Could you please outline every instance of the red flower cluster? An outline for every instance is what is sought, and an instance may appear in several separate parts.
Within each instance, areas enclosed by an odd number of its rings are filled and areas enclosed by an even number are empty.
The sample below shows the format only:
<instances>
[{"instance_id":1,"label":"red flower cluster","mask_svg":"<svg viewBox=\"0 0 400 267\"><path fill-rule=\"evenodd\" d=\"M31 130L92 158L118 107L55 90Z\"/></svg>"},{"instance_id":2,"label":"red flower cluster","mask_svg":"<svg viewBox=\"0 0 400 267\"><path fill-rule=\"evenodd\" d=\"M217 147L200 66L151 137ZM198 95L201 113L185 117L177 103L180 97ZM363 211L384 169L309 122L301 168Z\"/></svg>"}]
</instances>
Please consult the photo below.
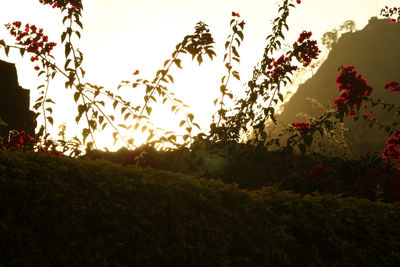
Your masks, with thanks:
<instances>
[{"instance_id":1,"label":"red flower cluster","mask_svg":"<svg viewBox=\"0 0 400 267\"><path fill-rule=\"evenodd\" d=\"M363 115L362 113L362 117L366 120L367 120L369 115L368 113L364 113ZM375 122L376 121L376 117L374 116L372 116L371 119L372 122ZM374 113L374 111L372 110L370 110L370 114L373 115ZM355 112L350 113L353 115L355 115ZM364 107L367 108L366 104Z\"/></svg>"},{"instance_id":2,"label":"red flower cluster","mask_svg":"<svg viewBox=\"0 0 400 267\"><path fill-rule=\"evenodd\" d=\"M234 17L238 17L239 18L240 17L239 13L232 12L232 16ZM243 26L246 24L243 19L242 22L239 23L239 27L240 25L243 29Z\"/></svg>"},{"instance_id":3,"label":"red flower cluster","mask_svg":"<svg viewBox=\"0 0 400 267\"><path fill-rule=\"evenodd\" d=\"M397 81L391 81L386 84L385 83L384 89L391 89L392 94L393 93L398 92L400 92L400 83Z\"/></svg>"},{"instance_id":4,"label":"red flower cluster","mask_svg":"<svg viewBox=\"0 0 400 267\"><path fill-rule=\"evenodd\" d=\"M285 55L280 55L282 56L275 61L274 58L270 59L267 63L267 67L269 71L268 71L263 75L269 76L274 82L278 82L280 79L284 77L286 73L290 72L297 70L297 67L290 64L290 57L286 57Z\"/></svg>"},{"instance_id":5,"label":"red flower cluster","mask_svg":"<svg viewBox=\"0 0 400 267\"><path fill-rule=\"evenodd\" d=\"M50 5L54 8L67 8L68 4L69 5L71 6L71 10L75 11L77 10L81 10L82 8L82 4L81 0L39 0L40 3L44 5L46 5L46 4Z\"/></svg>"},{"instance_id":6,"label":"red flower cluster","mask_svg":"<svg viewBox=\"0 0 400 267\"><path fill-rule=\"evenodd\" d=\"M389 19L390 17L390 21L391 23L395 23L399 21L400 21L400 7L396 7L390 8L387 6L385 6L385 8L381 10L381 15ZM396 17L397 15L397 19Z\"/></svg>"},{"instance_id":7,"label":"red flower cluster","mask_svg":"<svg viewBox=\"0 0 400 267\"><path fill-rule=\"evenodd\" d=\"M239 13L232 12L232 16L235 17L240 17Z\"/></svg>"},{"instance_id":8,"label":"red flower cluster","mask_svg":"<svg viewBox=\"0 0 400 267\"><path fill-rule=\"evenodd\" d=\"M397 130L394 134L395 137L390 137L387 141L387 146L384 150L382 154L383 157L387 159L391 158L396 161L397 164L400 165L400 130Z\"/></svg>"},{"instance_id":9,"label":"red flower cluster","mask_svg":"<svg viewBox=\"0 0 400 267\"><path fill-rule=\"evenodd\" d=\"M314 168L309 175L309 179L311 180L315 179L319 179L325 177L331 169L330 167L328 167L318 166ZM321 183L326 183L326 180L324 179L320 179Z\"/></svg>"},{"instance_id":10,"label":"red flower cluster","mask_svg":"<svg viewBox=\"0 0 400 267\"><path fill-rule=\"evenodd\" d=\"M0 148L8 149L12 151L33 151L34 146L37 146L39 152L49 152L54 155L62 154L62 152L55 149L57 145L53 144L49 146L51 147L41 147L43 146L38 147L39 140L37 140L33 137L28 134L25 133L25 131L21 131L21 132L11 135L8 141L4 141L0 144Z\"/></svg>"},{"instance_id":11,"label":"red flower cluster","mask_svg":"<svg viewBox=\"0 0 400 267\"><path fill-rule=\"evenodd\" d=\"M11 35L15 37L19 45L27 47L27 52L35 54L36 55L31 57L31 61L33 62L38 60L40 55L49 54L52 49L57 45L53 42L48 42L48 36L43 34L43 29L39 29L34 25L25 24L25 30L21 30L22 25L20 21L17 21L11 24L7 24L6 27L10 32ZM35 70L39 70L39 66L35 66Z\"/></svg>"},{"instance_id":12,"label":"red flower cluster","mask_svg":"<svg viewBox=\"0 0 400 267\"><path fill-rule=\"evenodd\" d=\"M25 131L21 131L20 133L17 133L10 136L9 141L5 141L2 143L2 147L7 149L16 150L23 149L27 147L28 146L33 146L34 142L35 144L35 139L31 136L29 134L25 134Z\"/></svg>"},{"instance_id":13,"label":"red flower cluster","mask_svg":"<svg viewBox=\"0 0 400 267\"><path fill-rule=\"evenodd\" d=\"M298 129L296 130L300 133L306 133L308 132L310 128L310 124L306 122L294 122L293 121L292 126Z\"/></svg>"},{"instance_id":14,"label":"red flower cluster","mask_svg":"<svg viewBox=\"0 0 400 267\"><path fill-rule=\"evenodd\" d=\"M297 41L298 43L302 43L304 40L308 39L312 36L312 32L303 31L300 35Z\"/></svg>"},{"instance_id":15,"label":"red flower cluster","mask_svg":"<svg viewBox=\"0 0 400 267\"><path fill-rule=\"evenodd\" d=\"M336 82L339 86L339 92L342 92L338 98L333 100L337 110L346 112L350 116L355 115L354 110L358 109L362 104L363 100L370 96L370 95L373 90L373 88L367 84L366 80L360 75L359 75L355 69L355 66L349 66L345 67L341 66L341 72L337 78Z\"/></svg>"},{"instance_id":16,"label":"red flower cluster","mask_svg":"<svg viewBox=\"0 0 400 267\"><path fill-rule=\"evenodd\" d=\"M312 59L316 59L320 53L321 52L318 48L317 43L315 40L310 40L312 33L313 32L309 32L303 31L300 35L297 41L293 44L293 49L294 47L293 53L299 62L302 62L304 67L306 67L311 63Z\"/></svg>"},{"instance_id":17,"label":"red flower cluster","mask_svg":"<svg viewBox=\"0 0 400 267\"><path fill-rule=\"evenodd\" d=\"M301 0L296 0L297 4L301 4Z\"/></svg>"}]
</instances>

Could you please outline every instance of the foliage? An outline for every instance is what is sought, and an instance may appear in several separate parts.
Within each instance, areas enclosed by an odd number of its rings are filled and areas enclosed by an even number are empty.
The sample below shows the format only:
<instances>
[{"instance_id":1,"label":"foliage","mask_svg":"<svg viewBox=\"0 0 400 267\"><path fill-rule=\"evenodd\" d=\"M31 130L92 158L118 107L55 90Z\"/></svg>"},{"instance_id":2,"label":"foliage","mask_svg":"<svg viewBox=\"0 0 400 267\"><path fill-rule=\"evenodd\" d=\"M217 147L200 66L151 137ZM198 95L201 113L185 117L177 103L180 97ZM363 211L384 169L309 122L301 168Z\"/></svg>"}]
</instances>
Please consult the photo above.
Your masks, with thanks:
<instances>
[{"instance_id":1,"label":"foliage","mask_svg":"<svg viewBox=\"0 0 400 267\"><path fill-rule=\"evenodd\" d=\"M240 80L239 74L234 68L233 61L240 62L238 48L243 40L244 21L233 11L231 23L232 31L225 45L224 61L227 72L221 79L220 96L215 102L219 109L211 125L210 133L192 136L192 128L198 126L184 104L166 86L175 81L169 71L175 66L181 68L181 55L188 54L201 65L204 56L214 57L213 40L206 24L199 21L193 34L185 36L152 80L122 81L120 86L145 87L144 104L135 106L118 95L99 86L83 82L85 72L82 68L83 53L73 46L72 38L80 38L82 1L72 0L40 0L65 13L63 21L67 26L61 37L66 57L64 68L59 68L50 53L54 45L48 41L42 30L27 24L24 31L18 21L8 25L11 34L19 39L14 47L0 41L7 54L11 47L33 54L31 62L41 62L38 75L45 75L47 81L38 88L43 94L35 101L35 109L43 113L44 125L35 137L13 131L0 145L0 237L0 265L13 266L25 265L120 266L134 265L143 266L167 265L172 266L297 266L307 264L311 266L363 266L388 266L400 261L399 233L397 225L400 218L399 205L381 202L399 202L400 196L399 151L397 125L385 126L371 118L371 126L378 125L395 134L384 153L385 159L377 155L368 155L358 160L322 156L309 150L318 137L323 138L347 116L367 119L359 113L363 104L382 105L390 112L399 108L370 98L371 88L352 66L341 67L337 82L342 91L336 102L336 110L330 110L320 117L293 123L285 132L288 136L283 146L281 138L269 138L264 130L268 119L276 123L274 104L284 100L280 90L291 81L290 77L297 68L296 62L306 66L320 54L316 42L310 39L311 32L303 31L290 50L277 59L271 57L272 53L280 49L284 38L283 29L289 30L286 20L293 5L289 0L282 1L261 62L255 68L243 99L235 99L235 107L229 108L225 103L226 97L234 99L229 87L230 76ZM86 125L82 130L82 139L76 138L72 142L50 140L45 121L53 124L51 104L55 104L47 96L50 81L58 71L66 77L65 88L72 90L77 109L76 123L84 118ZM179 123L187 132L180 145L175 134L155 127L150 122L152 106L159 99L171 103L172 112L182 111L186 118ZM127 146L118 152L108 153L91 148L96 146L93 133L108 126L112 128L114 141L121 138ZM118 123L114 115L105 113L103 108L111 102L114 110L119 106L123 120L132 119L134 127ZM148 144L134 149L132 135L138 128L149 133ZM76 158L89 136L85 158L96 158L100 160L74 159L63 155L68 151ZM156 151L154 145L161 142L173 144L178 148L168 151ZM398 81L390 81L385 88L398 92ZM129 130L131 136L123 136L121 129ZM255 138L247 137L254 129ZM62 127L59 136L65 136ZM270 151L274 145L278 151ZM291 190L299 194L280 190Z\"/></svg>"},{"instance_id":2,"label":"foliage","mask_svg":"<svg viewBox=\"0 0 400 267\"><path fill-rule=\"evenodd\" d=\"M252 81L248 83L249 88L246 92L246 98L237 100L236 106L229 117L224 102L224 97L234 98L232 94L228 89L228 83L231 76L240 79L239 73L232 68L232 60L240 62L240 57L237 48L243 40L244 21L239 22L240 14L232 12L231 26L233 33L229 35L225 47L227 51L223 58L228 74L221 79L221 99L213 101L220 104L217 121L211 124L211 130L208 135L202 134L195 138L191 134L193 126L200 128L194 121L194 115L184 110L186 118L179 123L180 127L186 127L187 134L182 136L183 143L177 142L177 136L172 132L168 131L161 134L156 133L162 129L153 126L150 121L150 116L152 111L151 102L156 102L158 97L162 99L162 103L171 102L171 111L175 113L187 107L182 101L175 97L173 93L168 91L166 84L174 81L173 77L169 74L171 66L175 65L181 69L181 62L180 55L188 53L201 64L203 60L203 55L207 55L212 59L215 54L212 46L213 40L206 24L200 21L196 26L194 34L186 36L176 47L171 59L165 60L164 69L159 70L152 81L137 78L136 82L122 81L119 87L128 85L134 87L145 86L144 104L135 106L118 95L99 86L82 82L86 72L82 69L83 53L73 45L73 38L80 38L79 29L82 29L81 14L83 7L81 1L60 1L41 1L42 4L48 4L64 13L63 24L67 26L61 37L61 42L65 47L65 63L63 69L57 66L55 60L50 53L55 43L49 42L42 29L38 29L35 25L26 24L25 31L21 29L22 23L18 21L6 26L17 41L16 46L7 45L4 41L0 40L0 46L4 47L7 55L10 48L18 48L22 55L26 52L35 54L31 58L32 63L40 60L42 67L35 66L39 76L46 74L46 82L38 87L42 95L36 101L34 109L42 108L44 123L37 136L45 135L44 140L48 138L46 121L53 124L53 118L46 113L52 113L52 108L45 105L55 103L47 97L50 81L58 71L67 78L64 86L68 89L74 89L73 96L77 106L76 123L80 122L81 118L85 118L86 125L82 130L82 140L75 136L74 141L83 146L90 135L91 141L87 143L87 151L96 146L93 133L97 130L102 130L109 125L113 130L114 143L120 138L124 141L127 148L132 149L134 131L140 129L149 133L147 142L154 145L163 141L178 146L188 146L194 141L206 136L208 140L227 142L238 142L242 135L249 132L248 126L258 130L260 136L265 137L263 130L263 125L268 118L275 120L273 104L284 100L280 92L281 83L285 85L290 81L288 75L298 68L290 63L295 58L304 65L308 65L312 59L317 57L319 52L315 41L309 41L311 33L304 32L300 36L298 41L294 45L293 51L289 51L277 60L270 58L269 54L279 49L284 38L283 28L289 29L286 23L290 8L294 7L291 1L285 0L279 8L279 17L275 19L272 34L266 38L270 42L265 49L261 67L255 68ZM114 110L120 105L123 120L132 119L134 123L124 124L118 124L115 115L105 114L106 99L111 102ZM124 136L121 131L123 129L131 131L130 137ZM255 106L262 112L256 116L255 111ZM263 107L262 102L269 100L267 107ZM222 126L221 119L227 120ZM105 100L98 100L101 95ZM140 74L138 70L133 75ZM37 117L42 113L36 112ZM269 71L265 71L268 66Z\"/></svg>"},{"instance_id":3,"label":"foliage","mask_svg":"<svg viewBox=\"0 0 400 267\"><path fill-rule=\"evenodd\" d=\"M7 266L95 266L165 266L298 266L306 263L311 266L322 266L328 263L333 266L388 266L400 260L399 233L397 225L400 218L400 206L329 195L302 196L288 192L281 192L269 187L250 192L210 179L198 179L192 176L135 167L121 167L103 160L90 161L73 159L62 155L0 151L0 193L2 197L0 205L0 245L1 249L0 264Z\"/></svg>"},{"instance_id":4,"label":"foliage","mask_svg":"<svg viewBox=\"0 0 400 267\"><path fill-rule=\"evenodd\" d=\"M216 53L213 51L214 42L207 25L202 22L197 23L194 34L186 36L176 47L170 58L164 62L164 68L156 72L154 80L138 79L135 82L122 81L119 87L130 86L134 88L141 86L145 87L144 105L135 106L115 93L104 89L103 87L83 82L85 72L82 68L83 53L73 47L72 38L80 37L79 29L83 28L80 21L82 6L80 1L40 1L59 9L66 14L63 19L66 29L61 35L61 43L65 44L65 57L64 71L56 65L54 58L49 54L56 43L49 42L42 29L38 29L35 25L25 24L25 31L21 22L17 21L6 26L10 31L10 34L16 37L17 46L10 46L0 41L0 45L4 47L7 55L10 48L18 48L22 56L26 52L35 54L31 57L32 62L40 61L43 64L38 75L46 74L46 85L44 84L37 89L41 89L43 96L36 100L35 108L42 107L45 124L34 139L20 139L21 134L16 133L3 142L3 148L9 148L13 137L20 140L16 147L24 151L35 149L41 151L41 146L52 151L61 146L64 154L66 151L73 150L70 155L80 155L79 146L83 145L89 135L93 141L87 143L86 152L90 154L93 145L96 147L93 132L108 126L114 129L113 138L116 143L118 136L125 142L127 150L132 150L131 152L122 151L117 155L123 163L155 167L164 161L155 156L154 145L167 142L179 148L174 152L177 156L173 161L179 165L172 169L182 169L198 175L208 175L210 172L223 178L231 166L228 154L238 149L246 137L250 150L271 150L272 147L278 147L289 158L299 153L304 157L318 138L316 136L318 132L320 138L325 138L346 116L354 116L354 121L366 115L357 114L363 104L371 100L372 105L388 105L378 100L373 100L369 97L372 89L361 75L357 73L355 66L340 67L337 81L341 94L334 102L336 104L336 110L329 111L319 118L313 118L310 121L294 122L283 134L288 134L286 145L282 145L282 134L278 138L268 138L264 127L270 118L276 124L274 105L283 100L283 95L279 91L291 81L290 77L297 68L294 60L307 67L320 53L315 41L311 39L312 32L303 31L291 49L276 60L270 55L281 48L284 39L283 31L289 28L286 22L290 9L296 6L287 0L283 1L278 8L279 16L273 21L272 34L267 37L268 43L260 64L254 68L252 80L248 82L244 98L235 100L235 106L228 110L224 101L226 95L231 99L234 97L228 86L231 75L240 81L239 72L235 71L232 62L240 63L240 56L237 50L243 40L244 20L240 21L240 14L233 12L231 23L232 31L225 45L226 52L224 56L227 75L222 76L220 87L221 97L213 102L220 105L208 135L203 133L192 137L193 126L201 128L194 122L194 115L186 111L187 106L167 89L167 84L175 82L169 71L174 66L182 69L180 55L190 54L200 65L203 62L203 56L208 56L212 60ZM49 103L54 102L46 97L49 86L49 79L54 77L57 72L62 73L67 79L65 86L67 89L74 89L74 101L77 103L78 115L75 117L78 124L83 116L88 126L82 129L82 140L76 138L72 142L48 140L46 119L52 124L53 119L46 115L46 111L51 114L52 108L44 108ZM183 143L177 141L177 136L173 132L165 132L161 135L156 132L163 129L154 128L149 120L152 112L152 105L159 97L164 105L168 100L172 104L171 111L175 113L182 110L187 118L179 123L181 127L186 127L187 134L182 136ZM124 121L130 117L134 122L129 125L118 124L114 115L105 114L103 107L109 102L97 99L102 96L112 102L114 110L121 105L120 113ZM132 149L134 131L140 127L143 132L147 130L149 134L146 147ZM397 147L393 145L388 148L387 159L398 163ZM354 22L346 21L339 30L354 30ZM388 82L385 88L397 92L398 82L395 81ZM190 157L186 166L182 167L175 160ZM121 128L131 131L130 138L124 137L120 131ZM397 10L392 9L381 12L385 16L384 12L391 16ZM385 128L391 135L396 130L394 126ZM325 168L324 165L309 166L311 169ZM376 122L376 118L372 117L370 127ZM256 136L249 138L249 134L254 131ZM247 183L240 178L240 184L243 185ZM138 75L138 70L132 74Z\"/></svg>"}]
</instances>

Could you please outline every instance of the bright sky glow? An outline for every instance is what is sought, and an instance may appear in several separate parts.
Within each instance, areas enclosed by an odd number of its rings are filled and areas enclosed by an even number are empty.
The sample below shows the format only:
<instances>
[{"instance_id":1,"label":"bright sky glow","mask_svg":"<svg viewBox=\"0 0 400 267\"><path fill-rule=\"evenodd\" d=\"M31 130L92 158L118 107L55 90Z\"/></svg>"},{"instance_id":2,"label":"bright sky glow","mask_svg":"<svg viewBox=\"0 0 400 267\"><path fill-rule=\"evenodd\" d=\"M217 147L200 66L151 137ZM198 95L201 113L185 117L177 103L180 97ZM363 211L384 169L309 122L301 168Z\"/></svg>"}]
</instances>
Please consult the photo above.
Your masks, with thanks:
<instances>
[{"instance_id":1,"label":"bright sky glow","mask_svg":"<svg viewBox=\"0 0 400 267\"><path fill-rule=\"evenodd\" d=\"M84 9L82 21L84 26L81 40L73 43L84 53L84 68L87 72L85 82L103 86L109 90L115 90L121 80L134 81L137 77L131 74L136 70L140 70L139 78L153 79L156 71L162 68L164 61L169 58L175 47L186 35L193 33L194 27L199 20L207 23L216 43L214 47L218 57L211 61L206 58L200 67L187 56L182 58L183 70L172 69L171 73L176 83L167 87L190 107L195 119L206 131L217 108L211 102L219 95L220 78L226 73L222 61L226 38L231 32L229 25L232 11L238 12L246 23L244 31L244 40L239 49L241 64L236 66L241 76L241 83L231 83L229 88L238 93L243 89L239 84L247 82L251 75L253 67L260 61L266 44L265 39L271 30L271 20L275 17L277 10L276 1L266 0L205 0L201 1L183 0L149 0L145 1L131 0L83 0ZM292 44L302 30L313 31L312 39L319 41L324 32L329 31L348 20L354 20L359 31L367 24L370 17L379 15L379 10L386 5L391 6L399 6L400 0L338 0L334 1L322 0L304 0L291 13L288 20L289 32L285 35L288 44ZM38 0L5 1L0 10L0 25L16 21L33 24L43 28L50 40L60 44L60 35L63 30L60 11L40 4ZM67 134L80 136L75 123L76 110L71 91L64 88L65 78L60 75L51 83L50 96L57 104L54 108L55 125L51 133L57 139L58 125L63 122L67 122ZM31 105L38 96L35 88L44 81L38 79L28 55L21 59L18 51L11 52L9 57L5 57L4 50L0 49L0 59L16 63L20 86L31 90ZM164 110L155 115L153 123L167 130L176 130L180 120ZM144 88L121 88L118 93L134 103L135 96L142 100ZM98 135L99 147L111 147L112 141L111 133L102 133ZM64 65L64 48L58 44L54 54L60 65ZM0 38L12 45L12 40L5 28L0 26ZM135 136L138 143L143 142L143 137Z\"/></svg>"}]
</instances>

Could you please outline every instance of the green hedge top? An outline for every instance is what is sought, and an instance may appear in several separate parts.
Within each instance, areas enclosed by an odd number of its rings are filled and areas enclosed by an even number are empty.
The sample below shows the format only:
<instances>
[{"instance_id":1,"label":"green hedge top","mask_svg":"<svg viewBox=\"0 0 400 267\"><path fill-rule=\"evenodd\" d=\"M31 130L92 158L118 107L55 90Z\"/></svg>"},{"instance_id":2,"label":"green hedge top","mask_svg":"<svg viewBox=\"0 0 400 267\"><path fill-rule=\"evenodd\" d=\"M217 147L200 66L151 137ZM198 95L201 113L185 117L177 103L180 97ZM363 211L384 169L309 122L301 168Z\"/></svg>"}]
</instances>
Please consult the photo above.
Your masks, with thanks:
<instances>
[{"instance_id":1,"label":"green hedge top","mask_svg":"<svg viewBox=\"0 0 400 267\"><path fill-rule=\"evenodd\" d=\"M289 192L281 192L269 187L250 192L215 180L132 166L122 167L104 160L81 160L44 154L0 151L0 265L11 266L363 266L396 266L400 261L400 205L395 205L330 195L303 196Z\"/></svg>"}]
</instances>

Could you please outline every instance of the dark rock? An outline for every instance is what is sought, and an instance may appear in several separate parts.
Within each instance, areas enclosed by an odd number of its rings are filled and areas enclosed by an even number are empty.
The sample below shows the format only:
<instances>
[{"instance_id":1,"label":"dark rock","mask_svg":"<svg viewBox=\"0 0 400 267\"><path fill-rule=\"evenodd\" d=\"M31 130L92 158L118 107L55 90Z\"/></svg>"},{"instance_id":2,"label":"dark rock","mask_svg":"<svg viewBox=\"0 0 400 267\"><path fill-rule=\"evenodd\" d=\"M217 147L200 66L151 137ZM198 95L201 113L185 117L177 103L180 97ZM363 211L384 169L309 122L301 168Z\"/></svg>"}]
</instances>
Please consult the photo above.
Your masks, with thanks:
<instances>
[{"instance_id":1,"label":"dark rock","mask_svg":"<svg viewBox=\"0 0 400 267\"><path fill-rule=\"evenodd\" d=\"M339 96L338 86L335 82L339 74L338 69L341 65L345 66L349 65L356 66L356 71L365 78L368 84L375 88L370 97L377 99L381 99L386 102L400 105L400 93L394 94L383 88L388 81L400 81L400 23L393 24L386 20L373 17L365 28L359 31L342 35L337 44L333 46L327 58L320 67L314 76L300 86L295 94L285 105L284 110L278 118L280 126L274 132L279 134L279 130L294 122L303 121L296 114L304 112L318 118L324 112L314 109L307 98L314 98L325 107L328 103L334 109L333 100ZM350 119L345 119L345 125L349 130L345 136L351 143L347 150L352 154L356 156L362 155L368 152L381 152L385 148L388 135L386 131L375 126L369 129L370 122L362 120L354 122ZM376 107L368 107L368 110L360 109L361 114L370 110L374 110L377 121L386 124L399 120L394 111L388 112Z\"/></svg>"},{"instance_id":2,"label":"dark rock","mask_svg":"<svg viewBox=\"0 0 400 267\"><path fill-rule=\"evenodd\" d=\"M29 109L30 107L30 91L19 86L17 73L15 64L10 63L0 60L0 118L9 126L0 126L0 136L8 136L8 132L11 130L16 130L20 131L25 130L25 132L33 136L35 132L36 124L34 117L35 113Z\"/></svg>"}]
</instances>

